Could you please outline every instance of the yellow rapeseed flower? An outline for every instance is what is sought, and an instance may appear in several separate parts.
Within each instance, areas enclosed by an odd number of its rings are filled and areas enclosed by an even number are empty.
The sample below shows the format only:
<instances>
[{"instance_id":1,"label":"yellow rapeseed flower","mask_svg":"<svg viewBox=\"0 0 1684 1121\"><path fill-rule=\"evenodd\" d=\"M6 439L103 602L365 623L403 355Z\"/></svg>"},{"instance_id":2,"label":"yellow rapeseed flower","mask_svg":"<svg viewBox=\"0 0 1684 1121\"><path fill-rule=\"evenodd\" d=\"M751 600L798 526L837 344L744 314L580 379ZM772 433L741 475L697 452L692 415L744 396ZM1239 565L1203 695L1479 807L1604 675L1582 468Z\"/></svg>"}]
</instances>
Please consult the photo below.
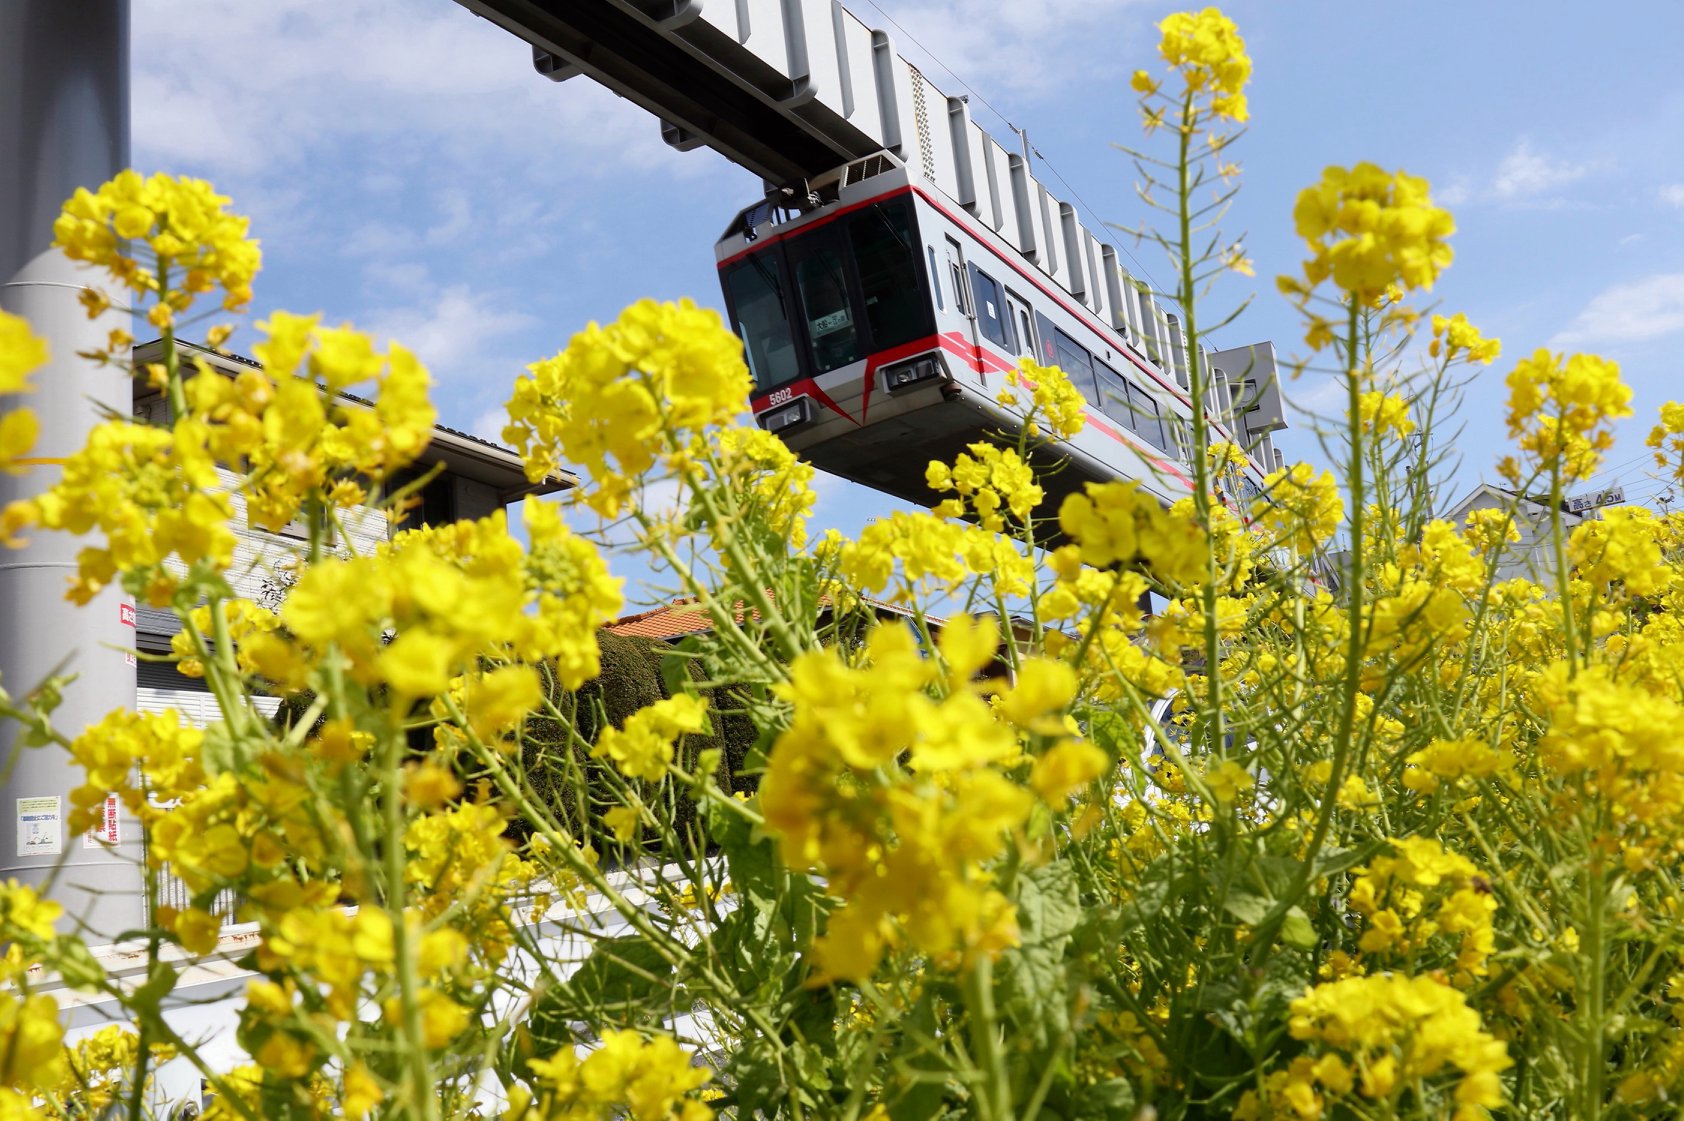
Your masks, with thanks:
<instances>
[{"instance_id":1,"label":"yellow rapeseed flower","mask_svg":"<svg viewBox=\"0 0 1684 1121\"><path fill-rule=\"evenodd\" d=\"M1294 211L1295 227L1313 254L1303 265L1305 293L1329 279L1358 303L1368 304L1387 296L1389 288L1430 290L1440 271L1449 265L1454 254L1446 240L1456 229L1450 213L1432 204L1427 180L1400 172L1388 172L1371 163L1360 163L1352 168L1328 167L1319 183L1300 192Z\"/></svg>"}]
</instances>

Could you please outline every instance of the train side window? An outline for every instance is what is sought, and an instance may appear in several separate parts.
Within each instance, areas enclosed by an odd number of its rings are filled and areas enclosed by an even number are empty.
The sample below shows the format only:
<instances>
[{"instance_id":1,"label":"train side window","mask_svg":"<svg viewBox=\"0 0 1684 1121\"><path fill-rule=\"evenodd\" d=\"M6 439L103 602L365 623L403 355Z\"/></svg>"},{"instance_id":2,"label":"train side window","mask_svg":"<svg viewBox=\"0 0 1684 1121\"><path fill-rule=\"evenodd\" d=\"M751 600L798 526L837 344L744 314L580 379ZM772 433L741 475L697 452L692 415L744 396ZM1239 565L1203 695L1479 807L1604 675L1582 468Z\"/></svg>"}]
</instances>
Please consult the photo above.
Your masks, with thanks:
<instances>
[{"instance_id":1,"label":"train side window","mask_svg":"<svg viewBox=\"0 0 1684 1121\"><path fill-rule=\"evenodd\" d=\"M878 351L911 341L934 331L927 302L919 297L919 264L905 203L876 205L850 219L849 231L872 350Z\"/></svg>"},{"instance_id":2,"label":"train side window","mask_svg":"<svg viewBox=\"0 0 1684 1121\"><path fill-rule=\"evenodd\" d=\"M755 253L729 267L724 279L730 313L736 333L744 340L745 357L756 387L762 390L784 384L801 376L802 370L793 331L781 256L775 248Z\"/></svg>"},{"instance_id":3,"label":"train side window","mask_svg":"<svg viewBox=\"0 0 1684 1121\"><path fill-rule=\"evenodd\" d=\"M1096 371L1100 398L1098 404L1103 414L1132 430L1136 428L1136 417L1131 406L1129 396L1129 383L1120 373L1104 363L1096 360Z\"/></svg>"},{"instance_id":4,"label":"train side window","mask_svg":"<svg viewBox=\"0 0 1684 1121\"><path fill-rule=\"evenodd\" d=\"M1098 405L1099 400L1091 354L1062 331L1054 328L1053 334L1057 363L1088 402Z\"/></svg>"},{"instance_id":5,"label":"train side window","mask_svg":"<svg viewBox=\"0 0 1684 1121\"><path fill-rule=\"evenodd\" d=\"M1135 428L1147 441L1161 450L1169 450L1171 445L1164 428L1159 404L1156 398L1136 384L1129 383L1130 403L1135 416Z\"/></svg>"},{"instance_id":6,"label":"train side window","mask_svg":"<svg viewBox=\"0 0 1684 1121\"><path fill-rule=\"evenodd\" d=\"M962 252L957 242L948 237L946 244L948 266L948 275L954 292L955 304L958 311L967 316L972 314L972 306L968 297Z\"/></svg>"},{"instance_id":7,"label":"train side window","mask_svg":"<svg viewBox=\"0 0 1684 1121\"><path fill-rule=\"evenodd\" d=\"M1011 323L1002 288L995 280L979 270L973 262L969 268L973 295L976 301L978 323L983 336L1006 350L1013 350L1010 335Z\"/></svg>"},{"instance_id":8,"label":"train side window","mask_svg":"<svg viewBox=\"0 0 1684 1121\"><path fill-rule=\"evenodd\" d=\"M815 373L823 373L859 360L863 354L841 253L827 238L823 243L816 239L806 252L795 258L794 269L796 286L803 311Z\"/></svg>"},{"instance_id":9,"label":"train side window","mask_svg":"<svg viewBox=\"0 0 1684 1121\"><path fill-rule=\"evenodd\" d=\"M944 310L944 304L942 295L941 274L937 263L933 246L927 248L930 267L930 276L935 298L937 310Z\"/></svg>"}]
</instances>

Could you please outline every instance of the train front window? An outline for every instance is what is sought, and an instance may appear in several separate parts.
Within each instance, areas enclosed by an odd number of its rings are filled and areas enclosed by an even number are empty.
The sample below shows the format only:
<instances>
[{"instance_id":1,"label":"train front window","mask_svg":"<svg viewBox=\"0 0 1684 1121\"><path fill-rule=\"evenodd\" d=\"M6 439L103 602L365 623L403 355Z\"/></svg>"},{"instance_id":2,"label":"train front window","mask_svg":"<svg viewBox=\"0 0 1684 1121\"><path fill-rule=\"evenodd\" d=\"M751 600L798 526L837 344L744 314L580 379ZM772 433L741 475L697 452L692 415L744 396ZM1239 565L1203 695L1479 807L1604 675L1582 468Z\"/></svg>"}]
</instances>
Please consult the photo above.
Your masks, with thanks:
<instances>
[{"instance_id":1,"label":"train front window","mask_svg":"<svg viewBox=\"0 0 1684 1121\"><path fill-rule=\"evenodd\" d=\"M933 321L919 272L917 245L907 204L899 200L873 205L850 219L849 233L873 348L878 351L906 343L933 332Z\"/></svg>"},{"instance_id":2,"label":"train front window","mask_svg":"<svg viewBox=\"0 0 1684 1121\"><path fill-rule=\"evenodd\" d=\"M841 253L829 245L818 245L799 257L793 267L804 313L815 373L824 373L856 361L863 356L859 328L849 294Z\"/></svg>"},{"instance_id":3,"label":"train front window","mask_svg":"<svg viewBox=\"0 0 1684 1121\"><path fill-rule=\"evenodd\" d=\"M743 340L746 360L756 387L762 390L784 384L799 377L802 371L787 305L779 252L775 248L753 254L731 267L724 279L736 334Z\"/></svg>"}]
</instances>

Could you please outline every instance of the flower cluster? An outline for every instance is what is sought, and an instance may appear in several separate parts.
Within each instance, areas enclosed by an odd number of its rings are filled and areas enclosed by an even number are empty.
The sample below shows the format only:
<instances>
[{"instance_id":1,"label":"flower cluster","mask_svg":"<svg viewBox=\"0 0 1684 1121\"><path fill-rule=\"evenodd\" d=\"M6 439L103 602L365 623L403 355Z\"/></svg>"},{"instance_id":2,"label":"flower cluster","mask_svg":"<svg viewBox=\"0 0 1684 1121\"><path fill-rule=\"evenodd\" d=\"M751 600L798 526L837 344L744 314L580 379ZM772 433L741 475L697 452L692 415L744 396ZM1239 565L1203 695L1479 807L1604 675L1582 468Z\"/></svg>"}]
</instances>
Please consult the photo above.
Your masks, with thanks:
<instances>
[{"instance_id":1,"label":"flower cluster","mask_svg":"<svg viewBox=\"0 0 1684 1121\"><path fill-rule=\"evenodd\" d=\"M1252 65L1245 44L1232 20L1214 7L1202 11L1173 13L1158 24L1161 35L1159 52L1164 61L1183 77L1187 96L1200 95L1209 99L1209 113L1243 124L1249 117L1244 88L1251 75ZM1136 71L1132 82L1134 89L1144 95L1155 93L1159 85L1147 71Z\"/></svg>"},{"instance_id":2,"label":"flower cluster","mask_svg":"<svg viewBox=\"0 0 1684 1121\"><path fill-rule=\"evenodd\" d=\"M887 588L899 564L903 585L896 594L908 598L927 581L951 590L974 578L988 578L1003 596L1025 595L1034 584L1035 563L1010 540L980 528L957 523L935 515L897 511L868 525L854 541L847 542L840 548L839 569L842 579L853 587L873 594Z\"/></svg>"},{"instance_id":3,"label":"flower cluster","mask_svg":"<svg viewBox=\"0 0 1684 1121\"><path fill-rule=\"evenodd\" d=\"M564 1048L549 1058L530 1061L536 1093L523 1087L511 1096L510 1106L501 1114L503 1121L591 1121L606 1116L622 1116L642 1121L707 1121L715 1112L690 1094L710 1080L707 1068L700 1066L670 1036L654 1035L646 1039L634 1030L605 1031L600 1046L581 1059L571 1048Z\"/></svg>"},{"instance_id":4,"label":"flower cluster","mask_svg":"<svg viewBox=\"0 0 1684 1121\"><path fill-rule=\"evenodd\" d=\"M1028 817L1030 793L1006 775L1023 757L1020 735L1068 736L1057 715L1071 700L1078 681L1062 662L1031 663L1021 668L1016 686L1000 689L995 712L971 684L996 656L1000 634L990 621L956 619L943 628L938 644L943 667L928 660L907 628L887 624L872 631L857 666L829 651L804 654L792 664L790 681L778 691L792 706L790 725L775 741L759 797L766 819L790 865L824 872L830 892L844 901L815 947L825 974L859 980L870 975L885 952L903 942L926 954L994 953L1017 942L1017 924L1012 906L994 884L988 865L1005 852L1009 836ZM1056 800L1092 770L1091 756L1068 752L1041 764L1041 791Z\"/></svg>"},{"instance_id":5,"label":"flower cluster","mask_svg":"<svg viewBox=\"0 0 1684 1121\"><path fill-rule=\"evenodd\" d=\"M1234 1116L1241 1121L1262 1117L1321 1118L1329 1107L1342 1099L1383 1103L1392 1109L1400 1096L1425 1095L1413 1103L1422 1115L1449 1116L1456 1121L1477 1121L1504 1101L1499 1074L1511 1065L1504 1045L1484 1031L1478 1014L1466 1004L1463 994L1427 976L1382 975L1344 979L1313 987L1291 1004L1291 1036L1310 1045L1310 1053L1268 1077L1263 1095L1248 1090Z\"/></svg>"},{"instance_id":6,"label":"flower cluster","mask_svg":"<svg viewBox=\"0 0 1684 1121\"><path fill-rule=\"evenodd\" d=\"M1379 391L1366 391L1359 396L1359 417L1364 430L1377 434L1395 433L1398 437L1409 436L1416 428L1415 422L1410 416L1410 402L1404 397Z\"/></svg>"},{"instance_id":7,"label":"flower cluster","mask_svg":"<svg viewBox=\"0 0 1684 1121\"><path fill-rule=\"evenodd\" d=\"M1470 323L1462 312L1451 317L1435 314L1430 318L1432 339L1429 345L1429 354L1435 358L1443 357L1447 362L1459 353L1465 355L1467 361L1489 365L1499 356L1501 349L1500 339L1486 339L1476 326Z\"/></svg>"},{"instance_id":8,"label":"flower cluster","mask_svg":"<svg viewBox=\"0 0 1684 1121\"><path fill-rule=\"evenodd\" d=\"M1083 492L1067 495L1059 510L1059 525L1080 548L1082 561L1095 567L1140 566L1163 583L1171 586L1194 583L1203 577L1208 553L1207 538L1195 519L1165 511L1155 498L1132 482L1087 483Z\"/></svg>"},{"instance_id":9,"label":"flower cluster","mask_svg":"<svg viewBox=\"0 0 1684 1121\"><path fill-rule=\"evenodd\" d=\"M48 361L46 342L34 334L25 320L0 309L0 396L30 392L33 388L27 375ZM34 413L26 408L11 408L0 415L0 472L15 473L21 469L20 461L33 447L39 431L39 423ZM4 519L0 517L0 544L7 543L9 536Z\"/></svg>"},{"instance_id":10,"label":"flower cluster","mask_svg":"<svg viewBox=\"0 0 1684 1121\"><path fill-rule=\"evenodd\" d=\"M1450 213L1433 205L1426 180L1400 172L1388 172L1371 163L1359 163L1354 168L1327 167L1320 183L1301 192L1294 209L1294 222L1312 255L1303 265L1305 288L1293 280L1282 283L1294 292L1306 292L1327 280L1361 304L1369 304L1385 295L1389 287L1430 290L1440 271L1449 265L1453 253L1446 240L1455 230Z\"/></svg>"},{"instance_id":11,"label":"flower cluster","mask_svg":"<svg viewBox=\"0 0 1684 1121\"><path fill-rule=\"evenodd\" d=\"M955 492L958 497L945 500L935 508L943 516L963 518L970 514L986 531L1001 532L1007 527L1005 512L1019 525L1024 524L1041 502L1044 494L1030 465L1012 448L1002 449L990 443L979 442L969 445L969 451L959 453L951 467L938 460L930 461L926 474L926 483L937 493Z\"/></svg>"},{"instance_id":12,"label":"flower cluster","mask_svg":"<svg viewBox=\"0 0 1684 1121\"><path fill-rule=\"evenodd\" d=\"M661 700L631 715L622 727L605 729L592 749L593 757L610 759L618 770L628 778L656 781L662 778L673 759L675 742L685 734L703 732L709 725L705 702L693 696L682 695Z\"/></svg>"},{"instance_id":13,"label":"flower cluster","mask_svg":"<svg viewBox=\"0 0 1684 1121\"><path fill-rule=\"evenodd\" d=\"M1044 420L1058 438L1068 439L1082 430L1086 423L1086 401L1061 368L1042 366L1030 359L1021 359L1019 367L1006 373L1006 382L997 395L1000 404L1012 407L1019 406L1019 396L1015 387L1026 386L1031 390L1031 405L1025 417L1026 427L1032 436L1037 434L1039 422Z\"/></svg>"},{"instance_id":14,"label":"flower cluster","mask_svg":"<svg viewBox=\"0 0 1684 1121\"><path fill-rule=\"evenodd\" d=\"M1252 504L1251 514L1255 522L1303 555L1308 555L1327 543L1338 528L1343 517L1343 502L1333 475L1325 469L1318 474L1309 464L1300 463L1291 467L1275 470L1265 477L1263 495Z\"/></svg>"},{"instance_id":15,"label":"flower cluster","mask_svg":"<svg viewBox=\"0 0 1684 1121\"><path fill-rule=\"evenodd\" d=\"M70 258L96 265L137 293L155 295L166 314L154 316L154 325L164 329L172 322L167 312L183 313L196 295L219 287L224 291L223 306L237 311L251 301L251 283L262 261L258 243L248 237L249 220L227 210L229 199L216 193L207 181L161 174L148 177L126 170L96 190L77 189L54 225L55 242ZM138 242L149 251L149 261L127 253L124 242Z\"/></svg>"},{"instance_id":16,"label":"flower cluster","mask_svg":"<svg viewBox=\"0 0 1684 1121\"><path fill-rule=\"evenodd\" d=\"M376 556L328 560L308 568L291 590L279 613L288 633L261 636L259 650L248 652L269 679L296 688L307 685L332 650L345 659L345 671L362 684L390 686L396 699L430 697L445 693L457 676L476 677L481 658L552 662L564 687L573 688L597 674L598 656L593 630L612 619L622 599L599 553L565 528L554 505L529 501L525 506L528 550L509 534L501 511L482 520L402 534Z\"/></svg>"},{"instance_id":17,"label":"flower cluster","mask_svg":"<svg viewBox=\"0 0 1684 1121\"><path fill-rule=\"evenodd\" d=\"M594 324L574 337L565 351L529 367L529 375L517 379L504 436L526 459L528 476L536 481L556 471L564 459L584 466L591 473L592 489L585 501L605 517L617 515L636 486L664 455L687 448L693 436L709 426L726 424L742 407L751 386L739 343L724 327L717 314L688 302L661 304L646 300L633 306L605 329Z\"/></svg>"},{"instance_id":18,"label":"flower cluster","mask_svg":"<svg viewBox=\"0 0 1684 1121\"><path fill-rule=\"evenodd\" d=\"M1669 401L1662 405L1660 411L1660 422L1653 427L1646 441L1647 446L1655 449L1655 462L1657 467L1663 470L1670 470L1675 478L1684 479L1684 403Z\"/></svg>"},{"instance_id":19,"label":"flower cluster","mask_svg":"<svg viewBox=\"0 0 1684 1121\"><path fill-rule=\"evenodd\" d=\"M1510 392L1507 419L1510 436L1518 441L1526 466L1536 471L1558 467L1566 480L1592 477L1613 440L1612 421L1630 416L1631 389L1622 382L1617 364L1594 355L1578 353L1565 356L1541 348L1530 357L1519 362L1506 380ZM1511 460L1502 465L1505 475L1516 484L1522 480L1522 467Z\"/></svg>"},{"instance_id":20,"label":"flower cluster","mask_svg":"<svg viewBox=\"0 0 1684 1121\"><path fill-rule=\"evenodd\" d=\"M1349 894L1350 907L1366 921L1357 947L1370 962L1439 963L1428 955L1441 935L1449 942L1447 965L1466 983L1484 974L1494 946L1492 916L1496 909L1489 882L1470 861L1427 837L1404 837L1390 841L1391 853L1378 857L1357 873Z\"/></svg>"}]
</instances>

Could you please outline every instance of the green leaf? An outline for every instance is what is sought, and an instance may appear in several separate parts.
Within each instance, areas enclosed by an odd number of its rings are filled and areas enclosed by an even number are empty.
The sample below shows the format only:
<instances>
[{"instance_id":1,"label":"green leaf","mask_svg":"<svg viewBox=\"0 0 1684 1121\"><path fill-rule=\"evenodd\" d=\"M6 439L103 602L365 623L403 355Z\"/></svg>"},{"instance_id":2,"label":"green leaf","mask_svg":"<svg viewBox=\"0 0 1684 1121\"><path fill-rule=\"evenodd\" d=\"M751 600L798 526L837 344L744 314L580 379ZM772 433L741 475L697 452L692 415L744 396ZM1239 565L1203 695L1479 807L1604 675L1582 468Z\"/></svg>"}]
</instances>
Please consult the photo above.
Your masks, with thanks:
<instances>
[{"instance_id":1,"label":"green leaf","mask_svg":"<svg viewBox=\"0 0 1684 1121\"><path fill-rule=\"evenodd\" d=\"M1224 909L1237 920L1249 926L1255 926L1261 923L1274 905L1273 900L1263 896L1245 892L1231 891L1224 900Z\"/></svg>"},{"instance_id":2,"label":"green leaf","mask_svg":"<svg viewBox=\"0 0 1684 1121\"><path fill-rule=\"evenodd\" d=\"M1075 1099L1071 1116L1098 1121L1130 1121L1135 1117L1136 1097L1131 1083L1121 1078L1112 1078L1084 1088Z\"/></svg>"},{"instance_id":3,"label":"green leaf","mask_svg":"<svg viewBox=\"0 0 1684 1121\"><path fill-rule=\"evenodd\" d=\"M1316 930L1308 917L1300 907L1292 906L1286 913L1280 932L1281 941L1292 947L1305 950L1313 948L1319 940Z\"/></svg>"},{"instance_id":4,"label":"green leaf","mask_svg":"<svg viewBox=\"0 0 1684 1121\"><path fill-rule=\"evenodd\" d=\"M179 971L167 962L160 960L152 962L146 982L136 989L127 1002L135 1007L156 1010L160 1008L162 1000L174 990L179 977Z\"/></svg>"},{"instance_id":5,"label":"green leaf","mask_svg":"<svg viewBox=\"0 0 1684 1121\"><path fill-rule=\"evenodd\" d=\"M1333 875L1369 861L1390 847L1390 843L1383 839L1375 839L1347 849L1330 848L1323 851L1315 861L1315 874L1317 878Z\"/></svg>"},{"instance_id":6,"label":"green leaf","mask_svg":"<svg viewBox=\"0 0 1684 1121\"><path fill-rule=\"evenodd\" d=\"M772 843L768 839L754 837L751 822L731 808L709 799L702 805L709 836L717 843L726 860L731 881L735 889L744 896L769 903L776 901L782 893L780 889L788 878L780 869Z\"/></svg>"},{"instance_id":7,"label":"green leaf","mask_svg":"<svg viewBox=\"0 0 1684 1121\"><path fill-rule=\"evenodd\" d=\"M659 663L659 670L666 697L676 697L684 695L692 686L693 681L691 667L694 659L690 655L699 650L699 645L694 636L689 636L676 644L674 651L661 657Z\"/></svg>"},{"instance_id":8,"label":"green leaf","mask_svg":"<svg viewBox=\"0 0 1684 1121\"><path fill-rule=\"evenodd\" d=\"M1067 952L1072 933L1082 918L1078 886L1073 868L1064 862L1039 867L1020 878L1017 904L1020 944L1002 955L1001 986L1005 1013L1016 1032L1044 1047L1067 1031L1069 1010Z\"/></svg>"},{"instance_id":9,"label":"green leaf","mask_svg":"<svg viewBox=\"0 0 1684 1121\"><path fill-rule=\"evenodd\" d=\"M566 981L535 999L527 1025L535 1044L534 1053L547 1055L573 1040L572 1021L599 1022L607 1015L623 1023L664 1012L673 1006L672 966L641 935L599 941L577 971Z\"/></svg>"}]
</instances>

